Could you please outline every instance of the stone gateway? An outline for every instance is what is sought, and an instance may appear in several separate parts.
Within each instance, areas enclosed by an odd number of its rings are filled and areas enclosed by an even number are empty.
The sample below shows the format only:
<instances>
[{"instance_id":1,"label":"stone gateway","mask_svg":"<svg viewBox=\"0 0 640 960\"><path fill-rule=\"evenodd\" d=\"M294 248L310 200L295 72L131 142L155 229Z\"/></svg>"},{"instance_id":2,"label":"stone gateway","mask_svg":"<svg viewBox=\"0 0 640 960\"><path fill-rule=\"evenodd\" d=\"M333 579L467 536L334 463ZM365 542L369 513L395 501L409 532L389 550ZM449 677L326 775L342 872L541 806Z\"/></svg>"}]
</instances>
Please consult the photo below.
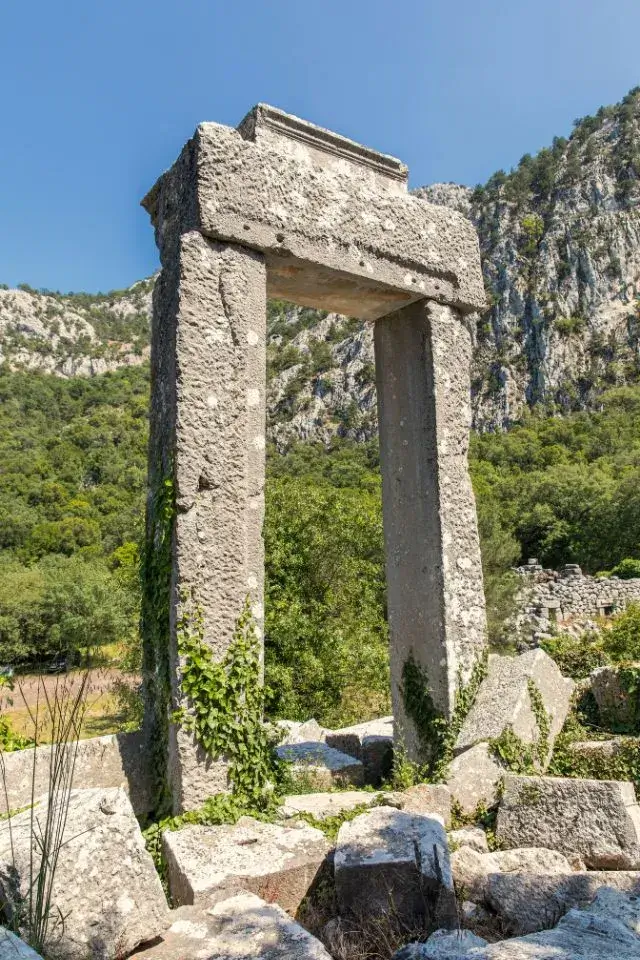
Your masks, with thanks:
<instances>
[{"instance_id":1,"label":"stone gateway","mask_svg":"<svg viewBox=\"0 0 640 960\"><path fill-rule=\"evenodd\" d=\"M158 746L157 775L168 777L174 811L193 807L227 784L225 763L209 759L186 726L168 721L187 702L182 686L178 636L187 606L196 604L202 637L218 661L229 651L247 597L257 632L263 629L263 525L265 464L266 298L273 297L374 321L392 673L392 695L397 737L411 759L422 760L425 748L406 700L403 677L409 661L420 671L437 712L451 718L458 684L466 681L485 649L485 609L474 499L468 474L470 314L485 307L477 237L469 222L451 210L429 204L407 192L407 169L401 162L261 103L234 129L214 123L201 124L171 169L161 177L142 203L153 221L163 269L155 289L152 334L152 393L144 628L147 729ZM166 490L170 486L176 513L168 526ZM159 579L171 580L163 595Z\"/></svg>"}]
</instances>

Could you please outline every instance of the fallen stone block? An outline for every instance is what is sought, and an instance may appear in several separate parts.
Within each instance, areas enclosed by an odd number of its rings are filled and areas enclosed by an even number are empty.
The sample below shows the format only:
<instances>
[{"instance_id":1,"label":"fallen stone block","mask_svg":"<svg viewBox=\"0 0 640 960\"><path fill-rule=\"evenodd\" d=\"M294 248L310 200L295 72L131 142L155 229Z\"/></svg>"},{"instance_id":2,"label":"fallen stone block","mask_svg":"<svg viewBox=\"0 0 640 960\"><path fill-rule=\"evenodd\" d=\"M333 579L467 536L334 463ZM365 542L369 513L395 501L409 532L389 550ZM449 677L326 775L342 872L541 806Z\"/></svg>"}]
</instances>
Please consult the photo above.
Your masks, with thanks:
<instances>
[{"instance_id":1,"label":"fallen stone block","mask_svg":"<svg viewBox=\"0 0 640 960\"><path fill-rule=\"evenodd\" d=\"M445 930L437 930L423 943L412 943L402 948L393 955L392 960L462 960L469 957L472 951L487 944L486 940L477 936L470 931L460 929L455 931Z\"/></svg>"},{"instance_id":2,"label":"fallen stone block","mask_svg":"<svg viewBox=\"0 0 640 960\"><path fill-rule=\"evenodd\" d=\"M512 935L529 934L547 929L555 924L572 908L587 906L601 889L606 886L619 892L636 896L640 895L640 873L621 871L595 871L591 872L574 872L563 876L558 873L546 875L542 873L493 873L488 876L485 901L502 919L508 932Z\"/></svg>"},{"instance_id":3,"label":"fallen stone block","mask_svg":"<svg viewBox=\"0 0 640 960\"><path fill-rule=\"evenodd\" d=\"M297 923L279 906L267 903L251 893L240 893L207 909L195 906L183 906L172 912L172 924L160 943L134 953L136 960L332 960L320 942Z\"/></svg>"},{"instance_id":4,"label":"fallen stone block","mask_svg":"<svg viewBox=\"0 0 640 960\"><path fill-rule=\"evenodd\" d=\"M390 914L407 923L434 919L443 927L453 927L456 921L455 898L445 829L441 819L407 812L388 807L377 807L342 825L337 838L334 866L336 894L341 915L358 920Z\"/></svg>"},{"instance_id":5,"label":"fallen stone block","mask_svg":"<svg viewBox=\"0 0 640 960\"><path fill-rule=\"evenodd\" d=\"M55 960L85 960L89 956L98 960L108 960L125 955L138 945L161 934L168 924L168 909L162 886L128 799L123 789L76 790L72 792L52 889L52 910L46 956ZM33 880L30 871L30 859L34 858L36 873L42 861L37 838L32 835L30 809L0 824L0 895L10 911L19 909L18 898L24 898ZM47 800L43 797L34 810L37 834L44 829L48 808ZM63 917L65 921L56 923L56 917Z\"/></svg>"},{"instance_id":6,"label":"fallen stone block","mask_svg":"<svg viewBox=\"0 0 640 960\"><path fill-rule=\"evenodd\" d=\"M637 688L634 683L630 683L628 667L608 666L597 667L590 675L590 686L598 707L601 721L605 728L622 732L635 733L640 722L640 702ZM632 666L640 671L640 662Z\"/></svg>"},{"instance_id":7,"label":"fallen stone block","mask_svg":"<svg viewBox=\"0 0 640 960\"><path fill-rule=\"evenodd\" d=\"M446 784L454 801L459 805L464 814L471 815L480 807L489 807L496 803L498 787L506 771L497 763L490 750L487 742L478 744L455 757L450 765Z\"/></svg>"},{"instance_id":8,"label":"fallen stone block","mask_svg":"<svg viewBox=\"0 0 640 960\"><path fill-rule=\"evenodd\" d=\"M205 826L188 826L174 832L164 831L163 844L170 893L174 902L180 905L201 904L228 897L242 888L269 902L275 902L294 914L325 861L330 848L323 833L301 822L282 825L261 822L244 816L235 825Z\"/></svg>"},{"instance_id":9,"label":"fallen stone block","mask_svg":"<svg viewBox=\"0 0 640 960\"><path fill-rule=\"evenodd\" d=\"M541 649L534 649L515 657L495 655L489 656L488 673L481 685L474 703L465 720L456 743L456 752L460 753L479 743L497 738L509 727L525 744L535 744L539 741L540 730L530 692L530 681L534 684L540 696L549 721L549 759L553 744L564 723L569 710L571 695L574 688L573 681L563 677L556 663Z\"/></svg>"},{"instance_id":10,"label":"fallen stone block","mask_svg":"<svg viewBox=\"0 0 640 960\"><path fill-rule=\"evenodd\" d=\"M280 733L279 743L282 745L310 742L324 742L327 731L313 718L303 722L288 720L277 720L274 725Z\"/></svg>"},{"instance_id":11,"label":"fallen stone block","mask_svg":"<svg viewBox=\"0 0 640 960\"><path fill-rule=\"evenodd\" d=\"M505 847L537 846L557 850L568 856L578 855L589 869L620 870L640 870L640 808L636 802L633 784L626 782L568 779L548 777L528 777L509 775L505 778L504 792L498 812L496 835L499 842Z\"/></svg>"},{"instance_id":12,"label":"fallen stone block","mask_svg":"<svg viewBox=\"0 0 640 960\"><path fill-rule=\"evenodd\" d=\"M371 806L376 803L380 795L372 792L355 790L342 792L321 792L306 794L297 794L284 797L283 805L280 809L281 815L286 818L294 818L303 813L309 814L318 820L324 820L360 806Z\"/></svg>"},{"instance_id":13,"label":"fallen stone block","mask_svg":"<svg viewBox=\"0 0 640 960\"><path fill-rule=\"evenodd\" d=\"M364 768L365 783L377 786L390 775L393 759L393 717L385 717L380 719L366 722L326 733L326 743L331 747L362 761Z\"/></svg>"},{"instance_id":14,"label":"fallen stone block","mask_svg":"<svg viewBox=\"0 0 640 960\"><path fill-rule=\"evenodd\" d=\"M480 828L468 826L456 830L450 831L448 835L450 849L456 849L465 846L470 847L475 851L481 854L489 853L488 841L485 831Z\"/></svg>"},{"instance_id":15,"label":"fallen stone block","mask_svg":"<svg viewBox=\"0 0 640 960\"><path fill-rule=\"evenodd\" d=\"M41 956L25 943L10 931L0 926L0 960L42 960Z\"/></svg>"},{"instance_id":16,"label":"fallen stone block","mask_svg":"<svg viewBox=\"0 0 640 960\"><path fill-rule=\"evenodd\" d=\"M395 791L382 794L382 798L385 805L394 807L409 813L416 813L426 815L435 815L441 817L446 827L451 823L451 791L443 784L419 784L402 791Z\"/></svg>"},{"instance_id":17,"label":"fallen stone block","mask_svg":"<svg viewBox=\"0 0 640 960\"><path fill-rule=\"evenodd\" d=\"M285 744L276 748L276 752L279 757L291 764L291 773L294 777L304 781L306 787L318 791L328 790L334 787L359 786L364 785L364 768L361 761L329 747L325 742L304 742Z\"/></svg>"},{"instance_id":18,"label":"fallen stone block","mask_svg":"<svg viewBox=\"0 0 640 960\"><path fill-rule=\"evenodd\" d=\"M480 853L467 845L451 852L451 867L458 896L477 902L489 902L490 879L494 876L521 874L561 875L572 873L572 868L566 857L552 850L537 848L523 848Z\"/></svg>"}]
</instances>

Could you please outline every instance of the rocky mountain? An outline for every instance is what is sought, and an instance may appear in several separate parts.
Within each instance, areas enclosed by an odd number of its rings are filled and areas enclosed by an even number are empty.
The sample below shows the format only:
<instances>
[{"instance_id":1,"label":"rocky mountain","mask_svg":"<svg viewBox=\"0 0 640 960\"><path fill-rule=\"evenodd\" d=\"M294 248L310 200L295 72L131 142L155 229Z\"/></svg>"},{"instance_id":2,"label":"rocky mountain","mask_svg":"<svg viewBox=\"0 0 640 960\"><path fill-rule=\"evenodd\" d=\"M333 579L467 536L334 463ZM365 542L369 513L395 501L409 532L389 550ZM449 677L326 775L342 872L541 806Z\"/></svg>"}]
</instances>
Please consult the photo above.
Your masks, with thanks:
<instances>
[{"instance_id":1,"label":"rocky mountain","mask_svg":"<svg viewBox=\"0 0 640 960\"><path fill-rule=\"evenodd\" d=\"M512 172L497 171L486 184L473 189L455 184L437 184L414 191L428 202L452 206L471 219L479 233L489 310L477 318L473 386L474 421L478 430L501 428L518 418L527 406L554 412L594 408L604 387L640 380L640 88L635 88L618 104L576 121L570 137L559 137L534 157L526 154ZM270 302L268 318L269 431L280 447L295 439L327 440L337 433L361 440L376 434L376 412L372 331L369 325L332 314ZM43 369L65 376L98 373L125 364L144 362L147 352L149 302L153 279L105 296L52 294L27 288L0 291L0 356L11 364Z\"/></svg>"}]
</instances>

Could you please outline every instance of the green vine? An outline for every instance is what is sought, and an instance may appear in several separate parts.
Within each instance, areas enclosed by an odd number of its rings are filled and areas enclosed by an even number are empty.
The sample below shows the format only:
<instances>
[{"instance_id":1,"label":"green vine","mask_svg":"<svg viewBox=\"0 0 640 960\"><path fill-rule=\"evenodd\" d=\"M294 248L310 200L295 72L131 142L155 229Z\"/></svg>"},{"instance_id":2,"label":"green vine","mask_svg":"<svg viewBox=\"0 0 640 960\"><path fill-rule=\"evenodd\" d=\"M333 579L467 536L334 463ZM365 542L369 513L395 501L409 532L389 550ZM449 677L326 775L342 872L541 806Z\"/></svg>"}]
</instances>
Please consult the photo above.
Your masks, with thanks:
<instances>
[{"instance_id":1,"label":"green vine","mask_svg":"<svg viewBox=\"0 0 640 960\"><path fill-rule=\"evenodd\" d=\"M533 679L529 678L527 682L529 697L532 710L538 730L538 736L535 743L534 752L535 758L541 769L545 767L550 757L550 745L551 726L550 717L546 710L541 692Z\"/></svg>"},{"instance_id":2,"label":"green vine","mask_svg":"<svg viewBox=\"0 0 640 960\"><path fill-rule=\"evenodd\" d=\"M407 715L412 721L417 731L421 749L425 762L423 766L410 764L402 749L396 751L402 768L397 779L407 780L409 766L413 768L414 783L419 779L434 782L443 782L446 778L449 765L453 759L455 744L467 716L475 701L479 688L487 673L488 663L488 650L477 659L467 683L463 682L459 671L453 714L450 720L436 708L431 695L427 673L410 654L403 667L401 693Z\"/></svg>"},{"instance_id":3,"label":"green vine","mask_svg":"<svg viewBox=\"0 0 640 960\"><path fill-rule=\"evenodd\" d=\"M536 775L544 770L548 762L551 747L550 742L551 727L550 718L545 708L542 696L534 680L529 677L527 684L530 702L538 731L537 738L533 744L526 743L515 733L510 725L506 726L500 735L489 742L490 751L499 763L514 773L524 775Z\"/></svg>"},{"instance_id":4,"label":"green vine","mask_svg":"<svg viewBox=\"0 0 640 960\"><path fill-rule=\"evenodd\" d=\"M264 702L264 688L262 682L261 646L247 599L238 619L232 642L221 661L216 661L210 648L204 640L204 625L202 612L191 596L184 594L181 599L181 609L177 625L177 642L180 659L181 688L189 704L175 713L173 718L194 734L196 740L212 758L224 757L229 763L229 778L237 801L252 808L268 807L281 773L281 765L274 752L274 737L263 720Z\"/></svg>"},{"instance_id":5,"label":"green vine","mask_svg":"<svg viewBox=\"0 0 640 960\"><path fill-rule=\"evenodd\" d=\"M143 643L143 671L145 687L147 737L150 750L150 767L155 780L155 809L161 814L171 806L167 774L168 740L168 719L171 691L169 652L170 641L171 550L175 512L175 498L172 472L169 468L168 474L161 476L151 499L147 522L147 531L141 566L142 593L141 632Z\"/></svg>"}]
</instances>

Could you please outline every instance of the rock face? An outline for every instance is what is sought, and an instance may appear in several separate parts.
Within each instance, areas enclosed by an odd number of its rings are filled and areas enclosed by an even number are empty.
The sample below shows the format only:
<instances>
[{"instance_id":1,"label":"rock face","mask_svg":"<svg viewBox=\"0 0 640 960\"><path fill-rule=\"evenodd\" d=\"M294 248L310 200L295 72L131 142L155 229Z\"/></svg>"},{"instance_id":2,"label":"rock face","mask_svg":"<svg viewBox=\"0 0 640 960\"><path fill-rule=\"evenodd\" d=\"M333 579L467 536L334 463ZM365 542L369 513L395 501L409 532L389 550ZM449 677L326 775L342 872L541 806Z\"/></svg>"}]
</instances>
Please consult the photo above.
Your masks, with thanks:
<instances>
[{"instance_id":1,"label":"rock face","mask_svg":"<svg viewBox=\"0 0 640 960\"><path fill-rule=\"evenodd\" d=\"M362 918L393 913L397 917L408 923L437 917L442 926L451 927L455 922L455 899L445 830L441 820L385 807L379 807L343 824L338 834L334 863L336 894L341 915Z\"/></svg>"},{"instance_id":2,"label":"rock face","mask_svg":"<svg viewBox=\"0 0 640 960\"><path fill-rule=\"evenodd\" d=\"M481 685L475 701L465 720L456 744L456 751L460 753L478 743L497 738L509 727L526 744L538 744L541 734L540 725L531 693L531 684L535 685L548 718L548 757L556 736L561 730L569 710L570 697L574 686L573 681L564 678L555 662L541 648L513 657L494 655L490 656L487 676Z\"/></svg>"},{"instance_id":3,"label":"rock face","mask_svg":"<svg viewBox=\"0 0 640 960\"><path fill-rule=\"evenodd\" d=\"M451 793L445 785L437 784L418 784L401 791L395 791L383 795L384 804L411 813L442 818L443 823L448 827L451 820Z\"/></svg>"},{"instance_id":4,"label":"rock face","mask_svg":"<svg viewBox=\"0 0 640 960\"><path fill-rule=\"evenodd\" d=\"M495 877L526 874L558 876L571 873L572 869L566 857L552 850L540 848L524 848L482 853L468 846L463 846L451 853L451 867L458 894L465 899L477 902L488 902L491 880Z\"/></svg>"},{"instance_id":5,"label":"rock face","mask_svg":"<svg viewBox=\"0 0 640 960\"><path fill-rule=\"evenodd\" d=\"M597 703L601 719L606 728L631 733L636 732L640 719L640 693L636 687L635 682L629 684L627 667L602 666L593 671L590 677L591 689ZM633 667L640 673L640 664L636 663Z\"/></svg>"},{"instance_id":6,"label":"rock face","mask_svg":"<svg viewBox=\"0 0 640 960\"><path fill-rule=\"evenodd\" d=\"M496 830L497 839L507 847L527 845L542 846L581 857L588 868L610 870L640 870L640 813L632 783L541 777L524 777L508 775L505 779L504 793L499 809Z\"/></svg>"},{"instance_id":7,"label":"rock face","mask_svg":"<svg viewBox=\"0 0 640 960\"><path fill-rule=\"evenodd\" d=\"M462 960L470 955L471 950L486 945L487 941L468 930L458 930L454 931L438 930L431 935L425 943L418 943L410 944L395 953L392 960Z\"/></svg>"},{"instance_id":8,"label":"rock face","mask_svg":"<svg viewBox=\"0 0 640 960\"><path fill-rule=\"evenodd\" d=\"M504 769L495 761L487 741L476 745L455 757L449 766L447 784L452 796L465 814L473 814L479 805L490 806L495 802L497 787L504 774Z\"/></svg>"},{"instance_id":9,"label":"rock face","mask_svg":"<svg viewBox=\"0 0 640 960\"><path fill-rule=\"evenodd\" d=\"M108 960L125 955L140 943L154 938L163 932L168 922L168 909L160 881L125 793L119 789L91 789L72 791L64 835L65 841L60 850L53 887L52 918L64 916L64 924L52 922L47 952L49 957L64 960L85 960L89 955L97 960ZM13 906L16 898L16 876L19 896L25 895L30 883L30 858L33 845L36 866L40 863L37 845L31 838L31 812L26 811L0 824L0 885L3 899ZM35 816L43 828L47 814L47 802L43 799L36 807Z\"/></svg>"},{"instance_id":10,"label":"rock face","mask_svg":"<svg viewBox=\"0 0 640 960\"><path fill-rule=\"evenodd\" d=\"M163 848L166 860L169 888L174 902L181 905L200 904L223 898L241 889L255 894L270 902L277 901L284 909L295 912L326 859L329 847L323 833L301 822L290 825L264 823L244 816L234 825L184 827L177 832L167 831L163 834Z\"/></svg>"},{"instance_id":11,"label":"rock face","mask_svg":"<svg viewBox=\"0 0 640 960\"><path fill-rule=\"evenodd\" d=\"M172 912L173 923L159 944L137 952L134 956L140 960L320 960L332 960L320 942L289 917L282 908L274 904L268 904L253 894L241 893L214 905L208 910L196 907L182 907Z\"/></svg>"},{"instance_id":12,"label":"rock face","mask_svg":"<svg viewBox=\"0 0 640 960\"><path fill-rule=\"evenodd\" d=\"M40 956L25 943L4 927L0 927L0 960L43 960Z\"/></svg>"}]
</instances>

